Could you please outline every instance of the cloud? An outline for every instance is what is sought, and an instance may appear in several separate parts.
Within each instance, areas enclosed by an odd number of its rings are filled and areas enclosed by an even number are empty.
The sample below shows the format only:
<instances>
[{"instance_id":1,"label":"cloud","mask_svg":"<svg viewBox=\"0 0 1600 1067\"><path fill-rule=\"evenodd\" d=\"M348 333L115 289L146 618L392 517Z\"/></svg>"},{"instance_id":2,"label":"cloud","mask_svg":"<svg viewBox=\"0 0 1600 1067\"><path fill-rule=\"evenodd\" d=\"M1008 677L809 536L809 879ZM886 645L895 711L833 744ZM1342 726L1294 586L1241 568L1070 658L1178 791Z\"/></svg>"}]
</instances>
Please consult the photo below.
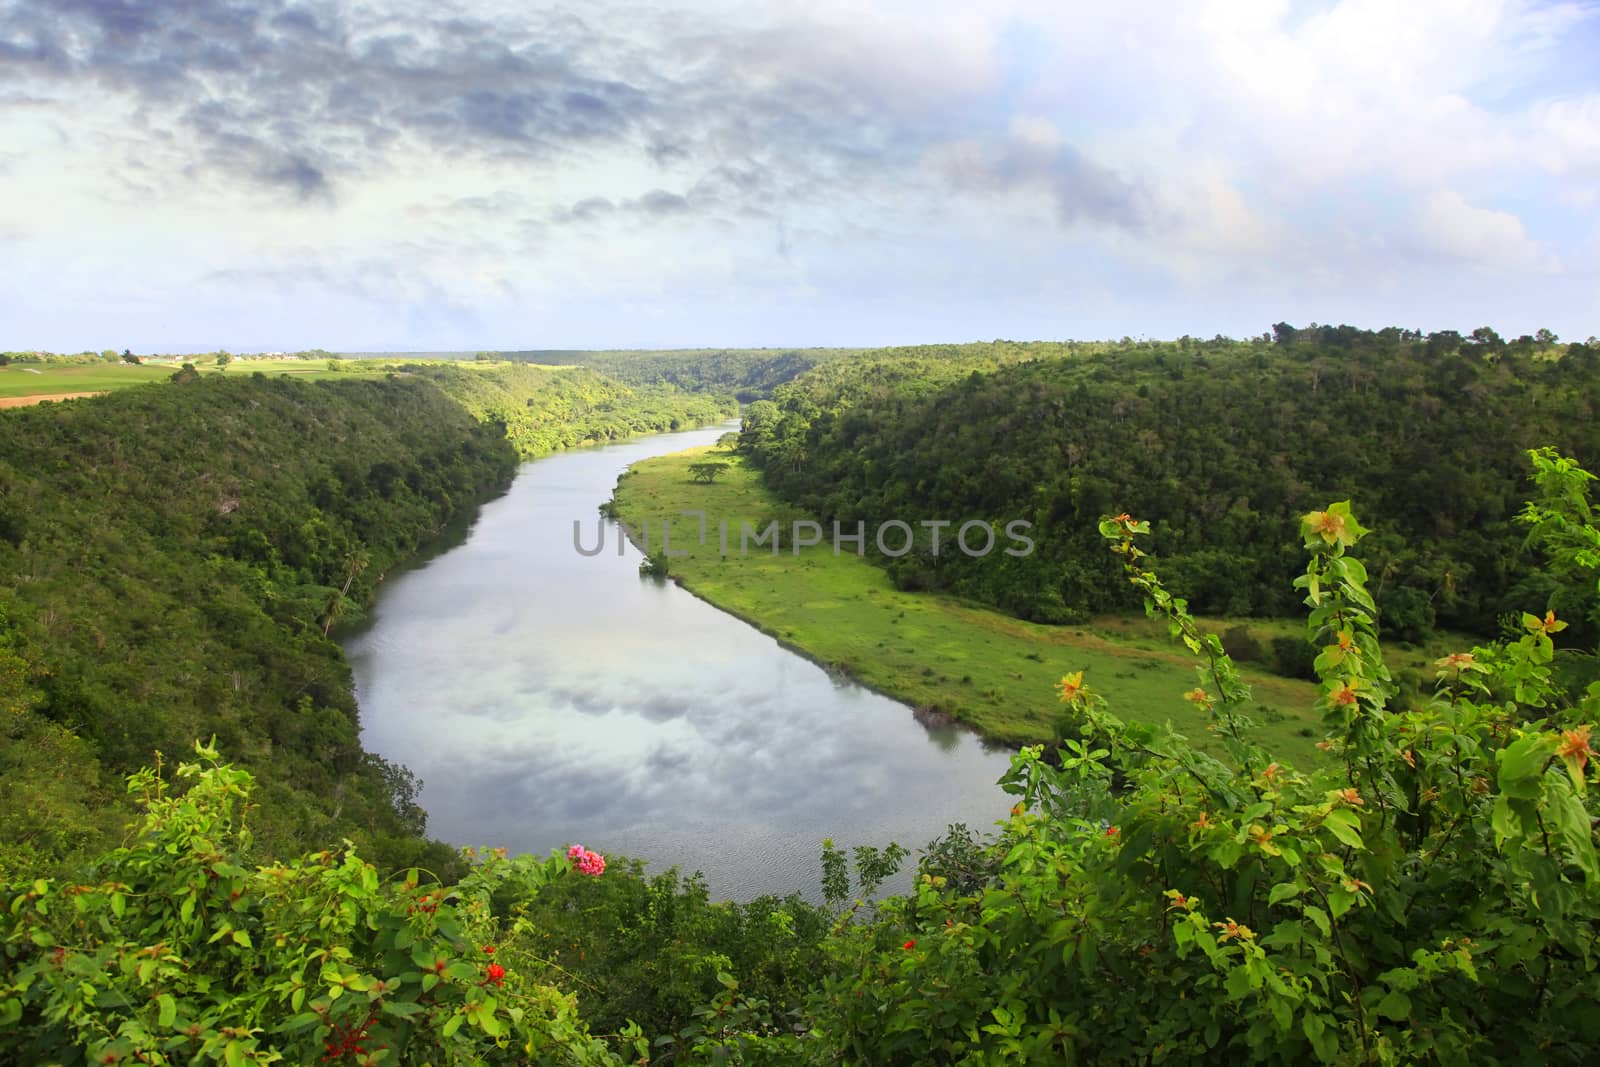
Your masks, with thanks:
<instances>
[{"instance_id":1,"label":"cloud","mask_svg":"<svg viewBox=\"0 0 1600 1067\"><path fill-rule=\"evenodd\" d=\"M1600 42L1595 4L1492 0L1167 2L827 0L670 0L672 7L520 0L58 0L0 0L0 105L8 121L1 231L24 231L56 291L37 291L36 330L56 308L88 306L105 280L87 263L139 256L151 281L145 321L260 321L240 312L250 293L316 290L349 310L306 325L305 343L334 343L347 322L381 320L569 330L560 343L703 343L737 320L750 343L802 341L826 324L830 340L900 340L916 329L1013 336L1023 328L1141 333L1140 317L1197 316L1177 332L1244 331L1284 317L1274 301L1322 299L1345 311L1312 310L1316 319L1388 315L1394 291L1436 294L1439 306L1518 308L1509 292L1483 289L1496 264L1594 274L1595 256L1577 248L1600 228L1600 89L1590 61ZM204 311L190 282L226 277ZM1593 284L1564 303L1590 307ZM589 338L589 328L638 332Z\"/></svg>"},{"instance_id":2,"label":"cloud","mask_svg":"<svg viewBox=\"0 0 1600 1067\"><path fill-rule=\"evenodd\" d=\"M1435 191L1424 199L1417 214L1415 232L1425 249L1475 266L1503 270L1537 269L1543 271L1559 271L1560 263L1528 237L1522 220L1512 213L1475 206L1454 190Z\"/></svg>"}]
</instances>

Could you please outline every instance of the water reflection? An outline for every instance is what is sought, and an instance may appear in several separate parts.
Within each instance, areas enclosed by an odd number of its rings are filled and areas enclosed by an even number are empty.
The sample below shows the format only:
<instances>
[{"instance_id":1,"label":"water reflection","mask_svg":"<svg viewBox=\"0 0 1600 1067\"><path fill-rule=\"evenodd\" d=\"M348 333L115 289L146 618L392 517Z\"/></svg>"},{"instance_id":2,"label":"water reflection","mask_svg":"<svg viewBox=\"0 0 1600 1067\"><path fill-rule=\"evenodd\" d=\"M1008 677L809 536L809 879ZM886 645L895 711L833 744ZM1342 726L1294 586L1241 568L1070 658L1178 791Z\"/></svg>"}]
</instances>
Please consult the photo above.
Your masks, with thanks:
<instances>
[{"instance_id":1,"label":"water reflection","mask_svg":"<svg viewBox=\"0 0 1600 1067\"><path fill-rule=\"evenodd\" d=\"M1006 812L1006 799L994 785L1008 759L946 723L919 724L907 707L829 675L753 628L670 585L639 580L637 550L614 551L618 531L608 522L605 552L585 558L572 545L572 521L580 518L591 546L593 517L624 469L640 459L714 441L727 426L560 454L526 465L506 495L489 503L463 541L417 569L389 578L365 629L347 640L369 748L419 773L432 834L452 842L542 851L574 841L704 873L718 896L816 889L820 839L831 836L843 844L924 844L953 821L984 829Z\"/></svg>"}]
</instances>

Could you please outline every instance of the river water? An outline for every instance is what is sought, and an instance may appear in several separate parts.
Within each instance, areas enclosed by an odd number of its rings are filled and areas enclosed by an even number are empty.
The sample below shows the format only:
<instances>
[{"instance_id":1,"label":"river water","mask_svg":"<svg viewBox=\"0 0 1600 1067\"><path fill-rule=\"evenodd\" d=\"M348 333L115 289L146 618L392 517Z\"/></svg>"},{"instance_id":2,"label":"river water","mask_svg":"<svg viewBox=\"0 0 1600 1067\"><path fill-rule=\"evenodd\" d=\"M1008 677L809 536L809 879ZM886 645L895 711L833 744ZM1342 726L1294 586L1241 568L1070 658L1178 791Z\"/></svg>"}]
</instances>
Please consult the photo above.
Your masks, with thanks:
<instances>
[{"instance_id":1,"label":"river water","mask_svg":"<svg viewBox=\"0 0 1600 1067\"><path fill-rule=\"evenodd\" d=\"M525 464L507 493L485 505L464 540L424 564L387 578L366 625L344 645L355 675L366 748L409 767L421 777L430 835L454 843L543 852L572 843L646 859L652 869L702 870L715 897L745 899L767 892L819 894L821 843L923 846L955 821L986 832L1010 803L996 785L1009 757L954 727L924 727L906 706L830 675L761 632L669 583L640 580L636 548L617 556L617 527L605 523L605 552L586 558L573 548L573 520L582 520L584 546L593 547L598 511L626 467L642 459L712 442L731 427L721 426L566 452Z\"/></svg>"}]
</instances>

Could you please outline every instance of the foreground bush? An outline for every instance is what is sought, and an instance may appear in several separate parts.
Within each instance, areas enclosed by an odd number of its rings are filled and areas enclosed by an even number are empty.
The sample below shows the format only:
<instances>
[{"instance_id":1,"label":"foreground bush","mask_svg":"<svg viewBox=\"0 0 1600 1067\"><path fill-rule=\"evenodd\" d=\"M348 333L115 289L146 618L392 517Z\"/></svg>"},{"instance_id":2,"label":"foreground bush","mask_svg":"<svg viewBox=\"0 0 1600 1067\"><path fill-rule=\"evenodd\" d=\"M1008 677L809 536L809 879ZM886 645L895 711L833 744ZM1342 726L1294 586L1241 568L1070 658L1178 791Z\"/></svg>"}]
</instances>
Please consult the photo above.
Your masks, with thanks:
<instances>
[{"instance_id":1,"label":"foreground bush","mask_svg":"<svg viewBox=\"0 0 1600 1067\"><path fill-rule=\"evenodd\" d=\"M877 922L844 929L830 947L835 967L812 1006L812 1030L787 1051L875 1064L982 1062L1583 1063L1600 1057L1600 868L1596 859L1591 728L1600 710L1600 684L1562 685L1553 639L1565 626L1553 612L1522 615L1519 635L1439 661L1435 695L1418 712L1394 713L1364 566L1347 552L1365 532L1344 504L1304 518L1310 562L1302 579L1327 734L1321 766L1297 770L1252 746L1241 709L1249 697L1224 651L1142 565L1136 540L1148 527L1124 515L1100 525L1147 604L1204 663L1190 699L1207 710L1231 757L1221 762L1195 750L1168 728L1120 721L1078 673L1062 680L1062 698L1081 722L1084 741L1069 743L1055 767L1034 747L1017 757L1006 786L1021 798L989 857L993 873L977 887L959 889L926 868L913 895L887 903ZM1547 451L1534 456L1541 499L1523 514L1554 558L1553 570L1592 594L1600 549L1584 471ZM1109 761L1127 787L1108 807Z\"/></svg>"},{"instance_id":2,"label":"foreground bush","mask_svg":"<svg viewBox=\"0 0 1600 1067\"><path fill-rule=\"evenodd\" d=\"M296 861L246 869L249 774L220 764L215 750L200 748L200 761L177 768L190 788L174 795L154 770L129 779L147 814L133 844L104 856L81 885L42 880L9 888L3 918L4 984L0 984L0 1062L17 1063L427 1063L616 1062L578 1019L571 996L532 978L540 964L515 950L515 931L493 915L489 898L497 891L523 897L572 874L574 859L484 855L457 886L425 885L415 870L385 880L350 848L310 854Z\"/></svg>"}]
</instances>

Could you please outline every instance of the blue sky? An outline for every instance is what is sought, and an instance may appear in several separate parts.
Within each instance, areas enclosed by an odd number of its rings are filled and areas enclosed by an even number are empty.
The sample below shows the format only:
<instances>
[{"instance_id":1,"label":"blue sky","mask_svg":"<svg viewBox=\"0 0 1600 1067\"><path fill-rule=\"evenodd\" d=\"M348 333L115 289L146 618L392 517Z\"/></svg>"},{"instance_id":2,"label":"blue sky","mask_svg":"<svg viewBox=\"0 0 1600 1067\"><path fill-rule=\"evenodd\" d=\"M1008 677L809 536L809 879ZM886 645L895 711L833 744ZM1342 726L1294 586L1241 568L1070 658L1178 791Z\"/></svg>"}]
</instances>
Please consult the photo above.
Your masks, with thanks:
<instances>
[{"instance_id":1,"label":"blue sky","mask_svg":"<svg viewBox=\"0 0 1600 1067\"><path fill-rule=\"evenodd\" d=\"M1502 0L1082 4L1051 0L639 4L506 2L0 0L0 348L196 350L864 345L983 339L1257 334L1278 320L1530 332L1543 325L1572 340L1600 333L1600 10L1593 2L1538 4Z\"/></svg>"}]
</instances>

